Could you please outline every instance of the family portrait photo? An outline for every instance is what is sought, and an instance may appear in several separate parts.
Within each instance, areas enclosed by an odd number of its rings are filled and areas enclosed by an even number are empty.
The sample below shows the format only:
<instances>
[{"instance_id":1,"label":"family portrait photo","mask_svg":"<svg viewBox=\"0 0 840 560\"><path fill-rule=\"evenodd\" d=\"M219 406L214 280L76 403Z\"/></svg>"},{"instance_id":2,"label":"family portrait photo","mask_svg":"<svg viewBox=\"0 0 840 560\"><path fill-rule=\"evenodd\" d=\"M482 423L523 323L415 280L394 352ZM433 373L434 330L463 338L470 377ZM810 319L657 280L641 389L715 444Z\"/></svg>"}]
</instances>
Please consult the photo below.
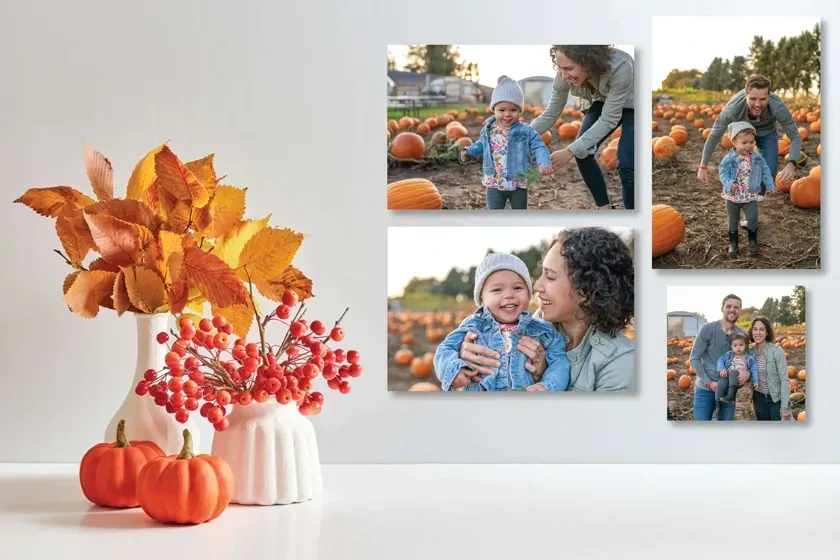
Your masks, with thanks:
<instances>
[{"instance_id":1,"label":"family portrait photo","mask_svg":"<svg viewBox=\"0 0 840 560\"><path fill-rule=\"evenodd\" d=\"M652 30L653 119L652 124L652 261L654 269L819 269L821 265L821 30L819 17L653 17ZM685 30L696 28L707 30L704 41L684 41Z\"/></svg>"},{"instance_id":2,"label":"family portrait photo","mask_svg":"<svg viewBox=\"0 0 840 560\"><path fill-rule=\"evenodd\" d=\"M669 286L667 304L667 420L675 421L806 421L806 288L798 286L747 286L731 287L709 286Z\"/></svg>"},{"instance_id":3,"label":"family portrait photo","mask_svg":"<svg viewBox=\"0 0 840 560\"><path fill-rule=\"evenodd\" d=\"M392 210L505 210L589 210L634 209L635 147L635 75L633 46L624 45L389 45L387 55L387 209Z\"/></svg>"},{"instance_id":4,"label":"family portrait photo","mask_svg":"<svg viewBox=\"0 0 840 560\"><path fill-rule=\"evenodd\" d=\"M632 228L492 227L388 227L388 391L469 392L498 391L546 392L575 391L632 391L635 383L634 270L634 232Z\"/></svg>"}]
</instances>

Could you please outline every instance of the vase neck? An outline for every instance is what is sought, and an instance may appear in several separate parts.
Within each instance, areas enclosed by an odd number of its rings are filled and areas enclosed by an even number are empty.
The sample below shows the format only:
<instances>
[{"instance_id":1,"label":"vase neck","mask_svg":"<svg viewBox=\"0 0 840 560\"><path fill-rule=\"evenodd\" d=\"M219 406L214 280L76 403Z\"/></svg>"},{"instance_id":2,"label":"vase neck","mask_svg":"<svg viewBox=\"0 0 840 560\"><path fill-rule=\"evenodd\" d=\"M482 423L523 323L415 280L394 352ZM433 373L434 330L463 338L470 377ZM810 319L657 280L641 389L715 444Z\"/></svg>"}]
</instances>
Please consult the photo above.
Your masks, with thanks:
<instances>
[{"instance_id":1,"label":"vase neck","mask_svg":"<svg viewBox=\"0 0 840 560\"><path fill-rule=\"evenodd\" d=\"M137 337L136 335L137 352L136 361L135 384L141 380L146 370L152 368L158 370L165 366L165 355L169 351L167 345L158 343L156 339L158 333L167 331L170 314L145 314L135 313Z\"/></svg>"}]
</instances>

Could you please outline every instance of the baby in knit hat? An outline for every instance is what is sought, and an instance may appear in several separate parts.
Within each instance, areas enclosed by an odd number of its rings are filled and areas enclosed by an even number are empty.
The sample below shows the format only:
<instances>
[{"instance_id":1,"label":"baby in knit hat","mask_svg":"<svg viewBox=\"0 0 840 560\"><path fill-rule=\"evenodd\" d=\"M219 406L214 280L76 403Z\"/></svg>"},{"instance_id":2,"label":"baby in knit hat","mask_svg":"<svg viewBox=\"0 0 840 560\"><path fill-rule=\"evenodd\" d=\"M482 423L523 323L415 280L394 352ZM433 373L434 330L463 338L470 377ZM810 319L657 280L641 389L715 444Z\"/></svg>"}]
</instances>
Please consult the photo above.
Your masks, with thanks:
<instances>
[{"instance_id":1,"label":"baby in knit hat","mask_svg":"<svg viewBox=\"0 0 840 560\"><path fill-rule=\"evenodd\" d=\"M529 124L519 121L524 103L524 93L516 81L504 75L498 79L498 83L492 94L490 105L493 115L485 123L477 141L459 152L461 161L466 162L472 159L482 159L483 183L486 189L486 205L488 209L504 209L508 200L512 209L527 209L527 191L528 181L525 175L532 170L532 155L536 158L540 174L547 175L552 173L549 150L538 133Z\"/></svg>"},{"instance_id":2,"label":"baby in knit hat","mask_svg":"<svg viewBox=\"0 0 840 560\"><path fill-rule=\"evenodd\" d=\"M768 191L775 190L775 183L768 165L763 156L754 149L756 145L756 130L748 121L731 122L728 127L729 137L734 145L719 164L719 173L722 186L722 196L725 200L728 220L729 244L729 256L737 256L739 252L739 233L738 228L741 210L747 219L748 236L750 251L754 254L759 252L757 238L758 216L758 203L762 198L760 191L763 182Z\"/></svg>"},{"instance_id":3,"label":"baby in knit hat","mask_svg":"<svg viewBox=\"0 0 840 560\"><path fill-rule=\"evenodd\" d=\"M531 391L565 391L569 385L570 363L566 351L566 344L561 334L549 323L534 317L527 311L533 292L529 271L523 261L514 255L505 253L489 253L476 269L474 297L478 309L474 314L466 318L457 329L450 333L438 347L434 357L435 372L440 381L443 390L486 391L526 390ZM467 332L475 332L478 336L474 342L499 352L501 364L492 375L477 374L460 356L460 350ZM527 357L517 347L519 341L524 335L540 342L545 350L547 367L540 383L535 383L532 375L525 367Z\"/></svg>"}]
</instances>

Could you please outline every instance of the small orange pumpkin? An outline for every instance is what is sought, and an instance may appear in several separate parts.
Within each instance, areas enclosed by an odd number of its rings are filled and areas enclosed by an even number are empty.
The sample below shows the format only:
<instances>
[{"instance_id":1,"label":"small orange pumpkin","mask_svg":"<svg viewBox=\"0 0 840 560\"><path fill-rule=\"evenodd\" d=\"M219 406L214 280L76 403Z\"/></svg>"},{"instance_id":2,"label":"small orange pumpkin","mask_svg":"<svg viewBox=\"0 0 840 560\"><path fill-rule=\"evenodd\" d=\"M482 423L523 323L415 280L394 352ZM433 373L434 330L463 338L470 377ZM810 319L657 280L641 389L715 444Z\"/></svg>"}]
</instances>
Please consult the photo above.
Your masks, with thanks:
<instances>
[{"instance_id":1,"label":"small orange pumpkin","mask_svg":"<svg viewBox=\"0 0 840 560\"><path fill-rule=\"evenodd\" d=\"M100 443L95 445L86 452L80 463L79 475L82 492L89 501L99 506L115 508L130 508L139 506L136 489L139 473L149 460L165 454L158 445L150 441L128 441L125 434L125 420L120 420L117 427L116 441L111 443Z\"/></svg>"},{"instance_id":2,"label":"small orange pumpkin","mask_svg":"<svg viewBox=\"0 0 840 560\"><path fill-rule=\"evenodd\" d=\"M149 461L140 472L137 487L137 496L141 507L147 515L158 522L182 524L200 524L217 518L227 508L233 494L233 474L227 462L216 456L204 454L194 455L192 437L186 428L183 432L184 440L183 447L179 455L157 457Z\"/></svg>"},{"instance_id":3,"label":"small orange pumpkin","mask_svg":"<svg viewBox=\"0 0 840 560\"><path fill-rule=\"evenodd\" d=\"M685 222L682 216L677 210L670 206L662 204L653 205L652 212L652 251L653 257L657 257L666 254L675 248L683 239L685 235Z\"/></svg>"}]
</instances>

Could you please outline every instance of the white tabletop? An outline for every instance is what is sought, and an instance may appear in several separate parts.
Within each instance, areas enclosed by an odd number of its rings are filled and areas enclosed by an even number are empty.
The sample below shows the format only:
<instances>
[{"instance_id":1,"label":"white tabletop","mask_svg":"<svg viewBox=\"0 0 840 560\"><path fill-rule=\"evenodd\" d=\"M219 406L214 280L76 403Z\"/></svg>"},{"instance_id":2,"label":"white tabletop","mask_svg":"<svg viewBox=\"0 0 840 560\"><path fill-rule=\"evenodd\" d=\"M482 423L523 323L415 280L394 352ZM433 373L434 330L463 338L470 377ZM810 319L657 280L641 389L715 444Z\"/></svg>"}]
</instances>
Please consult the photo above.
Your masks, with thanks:
<instances>
[{"instance_id":1,"label":"white tabletop","mask_svg":"<svg viewBox=\"0 0 840 560\"><path fill-rule=\"evenodd\" d=\"M287 506L258 507L231 506L216 520L198 527L157 526L138 508L113 512L90 505L80 492L75 465L0 464L0 559L99 558L158 560L162 554L177 560L246 559L430 559L631 558L786 558L840 558L839 495L840 466L665 465L323 465L325 491L313 501Z\"/></svg>"}]
</instances>

